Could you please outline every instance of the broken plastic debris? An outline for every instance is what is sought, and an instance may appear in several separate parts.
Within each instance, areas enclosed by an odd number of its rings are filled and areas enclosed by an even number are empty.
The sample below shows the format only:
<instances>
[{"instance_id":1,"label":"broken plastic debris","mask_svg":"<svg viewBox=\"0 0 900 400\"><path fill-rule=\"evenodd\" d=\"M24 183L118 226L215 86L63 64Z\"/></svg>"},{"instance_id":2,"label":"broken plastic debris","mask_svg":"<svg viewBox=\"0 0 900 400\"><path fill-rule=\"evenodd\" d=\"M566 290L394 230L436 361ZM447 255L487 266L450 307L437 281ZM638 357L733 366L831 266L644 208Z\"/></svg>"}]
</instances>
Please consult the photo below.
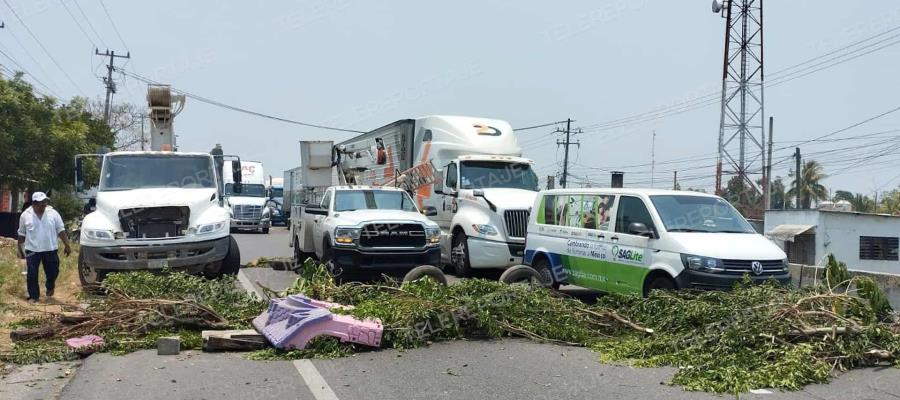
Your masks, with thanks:
<instances>
[{"instance_id":1,"label":"broken plastic debris","mask_svg":"<svg viewBox=\"0 0 900 400\"><path fill-rule=\"evenodd\" d=\"M97 350L105 344L104 340L102 337L95 335L85 335L85 336L70 338L65 340L66 345L71 348L75 352L81 355L89 355Z\"/></svg>"},{"instance_id":2,"label":"broken plastic debris","mask_svg":"<svg viewBox=\"0 0 900 400\"><path fill-rule=\"evenodd\" d=\"M380 346L383 330L380 320L367 319L363 320L347 315L334 314L329 310L335 308L352 308L344 305L312 299L302 295L293 295L282 299L272 299L267 310L253 320L253 324L257 331L264 335L272 345L279 349L304 348L311 339L323 335L333 336L344 342L351 342L376 347Z\"/></svg>"}]
</instances>

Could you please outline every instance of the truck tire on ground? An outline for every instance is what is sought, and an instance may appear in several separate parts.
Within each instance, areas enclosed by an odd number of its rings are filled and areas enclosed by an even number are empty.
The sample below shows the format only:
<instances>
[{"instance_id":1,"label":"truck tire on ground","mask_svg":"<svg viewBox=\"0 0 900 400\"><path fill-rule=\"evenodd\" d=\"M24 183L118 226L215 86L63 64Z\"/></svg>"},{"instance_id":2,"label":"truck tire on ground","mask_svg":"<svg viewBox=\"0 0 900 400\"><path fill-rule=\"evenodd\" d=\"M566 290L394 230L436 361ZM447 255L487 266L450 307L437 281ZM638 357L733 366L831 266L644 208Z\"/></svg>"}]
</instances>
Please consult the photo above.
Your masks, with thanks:
<instances>
[{"instance_id":1,"label":"truck tire on ground","mask_svg":"<svg viewBox=\"0 0 900 400\"><path fill-rule=\"evenodd\" d=\"M540 273L534 269L526 265L516 265L505 270L499 279L500 282L510 284L527 284L541 287L545 286L542 280L542 277Z\"/></svg>"},{"instance_id":2,"label":"truck tire on ground","mask_svg":"<svg viewBox=\"0 0 900 400\"><path fill-rule=\"evenodd\" d=\"M404 276L403 281L408 282L414 281L424 277L428 277L445 286L447 285L447 278L439 268L429 265L421 265L411 270Z\"/></svg>"},{"instance_id":3,"label":"truck tire on ground","mask_svg":"<svg viewBox=\"0 0 900 400\"><path fill-rule=\"evenodd\" d=\"M551 288L555 290L559 290L560 284L554 281L551 270L551 265L548 259L543 256L539 256L541 257L536 257L531 266L541 277L542 282L544 287Z\"/></svg>"},{"instance_id":4,"label":"truck tire on ground","mask_svg":"<svg viewBox=\"0 0 900 400\"><path fill-rule=\"evenodd\" d=\"M90 269L88 267L85 263L83 253L79 251L78 263L79 280L84 291L91 293L97 293L101 292L101 286L100 284L106 276L107 272L102 270Z\"/></svg>"},{"instance_id":5,"label":"truck tire on ground","mask_svg":"<svg viewBox=\"0 0 900 400\"><path fill-rule=\"evenodd\" d=\"M295 269L302 267L303 263L309 258L316 259L315 254L303 252L300 246L297 238L295 236L293 244L293 258Z\"/></svg>"},{"instance_id":6,"label":"truck tire on ground","mask_svg":"<svg viewBox=\"0 0 900 400\"><path fill-rule=\"evenodd\" d=\"M649 295L652 290L672 290L676 289L676 285L674 281L668 275L658 274L660 275L651 276L649 280L645 282L643 294L645 298Z\"/></svg>"},{"instance_id":7,"label":"truck tire on ground","mask_svg":"<svg viewBox=\"0 0 900 400\"><path fill-rule=\"evenodd\" d=\"M469 261L469 251L467 243L467 238L466 234L462 232L459 232L453 236L451 251L451 264L455 271L456 276L461 278L466 277L471 275L471 265Z\"/></svg>"},{"instance_id":8,"label":"truck tire on ground","mask_svg":"<svg viewBox=\"0 0 900 400\"><path fill-rule=\"evenodd\" d=\"M266 227L262 229L262 233L264 234L268 234L270 229L269 227Z\"/></svg>"},{"instance_id":9,"label":"truck tire on ground","mask_svg":"<svg viewBox=\"0 0 900 400\"><path fill-rule=\"evenodd\" d=\"M237 243L233 236L229 236L229 247L227 255L223 260L218 273L214 274L214 278L226 275L235 275L239 272L240 266L240 251Z\"/></svg>"}]
</instances>

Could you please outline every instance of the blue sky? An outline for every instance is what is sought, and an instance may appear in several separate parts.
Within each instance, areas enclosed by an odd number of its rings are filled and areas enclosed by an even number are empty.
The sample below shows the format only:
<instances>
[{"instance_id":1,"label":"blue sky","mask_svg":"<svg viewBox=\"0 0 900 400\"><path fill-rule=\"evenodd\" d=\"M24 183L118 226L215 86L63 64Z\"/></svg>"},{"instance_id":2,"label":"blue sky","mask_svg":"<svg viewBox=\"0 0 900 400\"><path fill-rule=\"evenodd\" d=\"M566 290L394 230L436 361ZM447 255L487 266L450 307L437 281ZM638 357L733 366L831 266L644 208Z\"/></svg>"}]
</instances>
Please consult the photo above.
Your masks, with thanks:
<instances>
[{"instance_id":1,"label":"blue sky","mask_svg":"<svg viewBox=\"0 0 900 400\"><path fill-rule=\"evenodd\" d=\"M504 119L520 127L573 117L576 127L588 127L717 92L720 87L724 21L710 11L709 1L634 0L547 2L486 0L453 2L328 0L292 1L103 1L124 41L119 39L98 0L6 0L72 79L74 86L46 55L4 3L0 5L0 17L7 25L0 32L1 49L64 99L74 95L103 96L103 60L93 55L94 46L132 52L127 70L218 101L292 119L366 131L398 119L431 114L472 115ZM775 117L775 159L775 175L786 176L793 161L786 160L797 142L821 136L898 107L900 46L891 46L766 90L766 113ZM608 184L610 169L626 170L626 183L649 187L651 132L656 130L656 187L671 186L672 170L679 170L683 186L712 188L719 114L717 104L612 130L588 129L578 137L582 147L572 153L574 181ZM900 4L893 1L831 2L800 0L766 2L766 68L770 73L900 26ZM208 151L216 142L247 159L262 160L272 175L299 164L299 140L346 139L350 134L305 128L228 111L189 99L175 125L182 150ZM899 111L830 137L841 141L803 143L800 150L825 165L828 187L867 193L900 185L900 158L891 146L898 144ZM550 128L520 132L520 142L542 176L556 173L562 157ZM143 104L147 85L119 75L120 87L116 100ZM7 58L0 58L4 65L15 70Z\"/></svg>"}]
</instances>

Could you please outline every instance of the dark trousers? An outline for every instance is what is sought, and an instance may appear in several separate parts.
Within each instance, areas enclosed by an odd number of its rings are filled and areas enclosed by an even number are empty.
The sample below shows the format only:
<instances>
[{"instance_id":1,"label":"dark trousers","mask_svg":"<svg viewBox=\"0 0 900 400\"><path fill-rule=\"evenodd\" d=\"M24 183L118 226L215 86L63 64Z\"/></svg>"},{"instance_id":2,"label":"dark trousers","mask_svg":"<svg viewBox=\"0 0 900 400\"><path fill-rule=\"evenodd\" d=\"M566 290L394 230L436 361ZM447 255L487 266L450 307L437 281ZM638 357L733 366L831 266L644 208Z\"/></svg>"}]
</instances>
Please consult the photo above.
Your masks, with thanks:
<instances>
[{"instance_id":1,"label":"dark trousers","mask_svg":"<svg viewBox=\"0 0 900 400\"><path fill-rule=\"evenodd\" d=\"M58 250L43 252L27 252L26 256L27 272L27 288L29 299L38 300L40 295L39 288L39 265L43 264L44 270L46 277L46 290L49 292L55 288L55 282L59 273L59 261Z\"/></svg>"}]
</instances>

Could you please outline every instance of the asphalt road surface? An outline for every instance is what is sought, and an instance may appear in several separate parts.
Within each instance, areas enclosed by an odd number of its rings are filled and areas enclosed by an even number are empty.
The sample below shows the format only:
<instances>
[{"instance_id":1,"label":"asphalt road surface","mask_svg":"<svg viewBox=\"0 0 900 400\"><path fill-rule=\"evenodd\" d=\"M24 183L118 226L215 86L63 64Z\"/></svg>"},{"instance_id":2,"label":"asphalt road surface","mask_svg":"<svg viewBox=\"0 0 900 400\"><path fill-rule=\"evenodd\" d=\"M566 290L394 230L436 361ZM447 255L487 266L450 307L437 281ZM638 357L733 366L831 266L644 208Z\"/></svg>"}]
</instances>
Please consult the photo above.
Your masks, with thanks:
<instances>
[{"instance_id":1,"label":"asphalt road surface","mask_svg":"<svg viewBox=\"0 0 900 400\"><path fill-rule=\"evenodd\" d=\"M340 359L259 362L246 360L242 353L206 353L188 351L176 356L158 356L155 351L141 351L123 356L97 354L78 362L23 367L0 379L0 399L247 399L310 399L314 400L411 399L586 399L590 398L677 399L719 399L724 398L704 393L689 392L666 384L675 372L672 368L643 369L599 363L597 354L587 349L535 343L527 340L511 339L491 341L453 341L405 351L389 350L371 351ZM760 391L741 395L753 399L896 399L900 393L900 369L886 368L855 370L840 376L828 385L813 385L797 392ZM273 228L269 234L236 234L245 261L261 256L286 256L290 254L285 228ZM292 279L288 274L266 276L264 269L253 269L250 279Z\"/></svg>"}]
</instances>

